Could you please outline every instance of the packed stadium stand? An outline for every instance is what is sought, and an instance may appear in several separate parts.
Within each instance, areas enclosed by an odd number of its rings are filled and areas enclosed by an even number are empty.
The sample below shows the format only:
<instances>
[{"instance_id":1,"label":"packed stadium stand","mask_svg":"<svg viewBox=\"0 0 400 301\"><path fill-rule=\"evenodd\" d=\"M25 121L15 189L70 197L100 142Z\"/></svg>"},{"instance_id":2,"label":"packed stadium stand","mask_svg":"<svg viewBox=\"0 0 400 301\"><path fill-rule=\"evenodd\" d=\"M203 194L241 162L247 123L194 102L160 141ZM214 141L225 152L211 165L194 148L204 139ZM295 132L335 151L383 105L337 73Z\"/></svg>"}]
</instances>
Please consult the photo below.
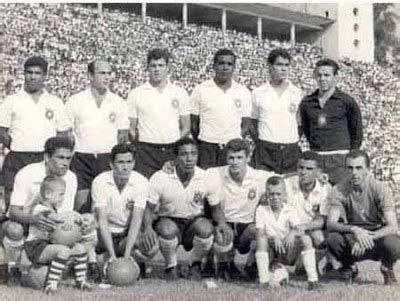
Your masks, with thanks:
<instances>
[{"instance_id":1,"label":"packed stadium stand","mask_svg":"<svg viewBox=\"0 0 400 301\"><path fill-rule=\"evenodd\" d=\"M71 95L84 89L88 85L87 70L87 63L96 58L104 58L110 61L114 68L115 74L112 90L126 99L129 90L143 83L146 78L145 63L147 51L154 47L166 47L173 53L171 80L182 85L190 92L194 86L212 75L212 56L217 49L225 46L234 50L238 57L236 80L247 85L251 90L262 83L269 77L266 58L270 50L277 47L288 48L293 57L293 65L290 76L292 81L307 92L311 92L315 87L312 72L316 61L322 57L321 49L309 44L297 44L293 46L287 42L264 40L260 43L256 37L248 34L234 31L227 31L224 37L220 29L191 24L183 30L182 23L149 17L144 24L140 16L126 12L104 9L102 18L97 18L97 8L71 4L10 4L0 3L0 16L6 26L6 45L2 65L7 77L11 80L8 93L13 93L21 87L23 82L22 63L30 56L36 54L45 56L50 63L50 67L47 84L48 90L65 100ZM364 138L363 147L371 154L373 171L380 178L388 182L398 192L394 179L400 175L395 165L399 165L399 130L400 117L398 105L400 82L391 70L378 65L343 59L340 63L339 87L354 97L361 107L364 125Z\"/></svg>"}]
</instances>

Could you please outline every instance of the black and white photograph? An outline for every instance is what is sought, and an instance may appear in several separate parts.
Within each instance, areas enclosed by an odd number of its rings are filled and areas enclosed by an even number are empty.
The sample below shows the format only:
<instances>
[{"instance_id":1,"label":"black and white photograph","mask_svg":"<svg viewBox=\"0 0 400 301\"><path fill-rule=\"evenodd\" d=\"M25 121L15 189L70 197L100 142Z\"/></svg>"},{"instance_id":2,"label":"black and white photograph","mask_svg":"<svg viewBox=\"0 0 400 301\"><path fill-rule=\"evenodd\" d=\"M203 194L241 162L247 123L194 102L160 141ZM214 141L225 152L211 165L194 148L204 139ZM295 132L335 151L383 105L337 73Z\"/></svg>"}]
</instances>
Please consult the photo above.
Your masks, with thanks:
<instances>
[{"instance_id":1,"label":"black and white photograph","mask_svg":"<svg viewBox=\"0 0 400 301\"><path fill-rule=\"evenodd\" d=\"M165 300L344 301L400 301L400 267L397 263L400 254L400 3L352 1L324 2L221 1L65 2L61 0L42 2L7 2L0 0L0 301L130 300L153 301Z\"/></svg>"}]
</instances>

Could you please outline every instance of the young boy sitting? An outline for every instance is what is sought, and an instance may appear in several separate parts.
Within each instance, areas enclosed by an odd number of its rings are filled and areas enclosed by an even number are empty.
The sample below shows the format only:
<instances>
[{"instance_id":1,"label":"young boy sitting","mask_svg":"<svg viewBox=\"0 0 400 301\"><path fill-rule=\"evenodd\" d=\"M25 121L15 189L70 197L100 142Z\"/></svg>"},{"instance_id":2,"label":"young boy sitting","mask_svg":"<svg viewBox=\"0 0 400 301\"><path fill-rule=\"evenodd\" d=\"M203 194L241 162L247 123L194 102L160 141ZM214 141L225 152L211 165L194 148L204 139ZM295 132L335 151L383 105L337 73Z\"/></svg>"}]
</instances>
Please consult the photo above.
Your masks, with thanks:
<instances>
[{"instance_id":1,"label":"young boy sitting","mask_svg":"<svg viewBox=\"0 0 400 301\"><path fill-rule=\"evenodd\" d=\"M47 231L32 224L29 229L29 233L24 246L28 257L33 263L40 264L48 264L50 265L44 289L44 293L48 294L56 292L62 273L66 266L67 262L71 260L73 264L75 280L78 288L84 290L90 290L91 286L86 282L87 262L87 253L85 247L80 243L75 243L71 248L64 245L51 243L51 237L52 231ZM37 205L33 209L33 214L45 213L49 218L53 219L56 223L61 221L57 216L57 211L64 198L66 185L62 178L55 176L48 176L41 182L40 193L40 199ZM78 213L76 213L77 219L76 221L80 222Z\"/></svg>"},{"instance_id":2,"label":"young boy sitting","mask_svg":"<svg viewBox=\"0 0 400 301\"><path fill-rule=\"evenodd\" d=\"M266 185L266 196L269 204L260 204L256 211L256 241L257 247L256 254L256 258L259 277L259 281L262 287L269 287L270 277L270 265L281 263L291 265L296 262L297 257L301 256L307 274L309 290L316 290L320 288L319 280L317 272L315 254L311 238L297 227L301 224L296 211L292 206L286 204L287 198L285 182L282 177L273 176L268 179Z\"/></svg>"}]
</instances>

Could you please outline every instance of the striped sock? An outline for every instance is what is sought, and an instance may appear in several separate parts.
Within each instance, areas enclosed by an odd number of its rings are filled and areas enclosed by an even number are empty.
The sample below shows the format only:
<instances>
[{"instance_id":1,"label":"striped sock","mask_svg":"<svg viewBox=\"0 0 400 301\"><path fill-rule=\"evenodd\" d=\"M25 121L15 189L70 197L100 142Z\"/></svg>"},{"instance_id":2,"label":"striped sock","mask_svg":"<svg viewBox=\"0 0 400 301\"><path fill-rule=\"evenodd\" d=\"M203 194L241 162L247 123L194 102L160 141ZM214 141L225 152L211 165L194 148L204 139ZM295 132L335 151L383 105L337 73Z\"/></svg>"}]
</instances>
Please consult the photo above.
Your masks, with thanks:
<instances>
[{"instance_id":1,"label":"striped sock","mask_svg":"<svg viewBox=\"0 0 400 301\"><path fill-rule=\"evenodd\" d=\"M59 282L62 276L62 273L66 266L67 259L65 259L57 257L57 258L52 261L50 265L46 286L50 286L54 288L57 288Z\"/></svg>"},{"instance_id":2,"label":"striped sock","mask_svg":"<svg viewBox=\"0 0 400 301\"><path fill-rule=\"evenodd\" d=\"M88 258L86 253L82 253L80 254L76 254L72 256L74 260L74 269L75 279L78 284L84 283L86 282L87 266L87 260Z\"/></svg>"}]
</instances>

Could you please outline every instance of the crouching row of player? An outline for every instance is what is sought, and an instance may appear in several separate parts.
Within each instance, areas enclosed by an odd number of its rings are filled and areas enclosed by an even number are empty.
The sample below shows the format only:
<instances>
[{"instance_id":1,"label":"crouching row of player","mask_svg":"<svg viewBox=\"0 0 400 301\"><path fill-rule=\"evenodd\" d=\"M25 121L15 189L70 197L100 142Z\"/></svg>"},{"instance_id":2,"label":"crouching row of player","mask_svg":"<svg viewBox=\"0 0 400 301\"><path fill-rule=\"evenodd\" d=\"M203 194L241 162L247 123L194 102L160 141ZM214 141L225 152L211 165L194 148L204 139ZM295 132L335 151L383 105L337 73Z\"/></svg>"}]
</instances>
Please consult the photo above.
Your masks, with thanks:
<instances>
[{"instance_id":1,"label":"crouching row of player","mask_svg":"<svg viewBox=\"0 0 400 301\"><path fill-rule=\"evenodd\" d=\"M29 234L25 247L32 262L51 263L46 287L46 291L54 291L66 261L72 257L76 263L75 268L78 284L82 289L87 286L85 278L87 253L96 245L96 252L106 254L112 262L117 256L132 257L143 266L160 250L165 260L165 271L168 278L174 279L178 277L177 261L177 250L180 243L190 254L189 277L197 279L210 272L220 278L229 280L239 278L241 274L234 262L235 249L242 253L249 253L244 270L250 279L258 276L259 282L266 286L270 280L270 267L277 262L292 264L300 257L308 276L309 290L318 288L315 248L324 248L324 215L328 217L328 228L334 232L329 234L327 244L331 252L342 264L342 271L347 280L353 279L356 273L355 261L368 258L382 261L382 272L386 283L394 283L393 265L400 256L400 239L396 236L397 222L394 212L393 200L383 184L377 181L368 173L369 162L367 154L359 151L349 154L346 162L350 175L329 192L330 186L317 180L319 172L317 155L311 152L303 153L298 163L298 175L287 179L261 170L256 170L248 165L250 152L247 143L241 139L233 139L227 145L227 166L212 168L205 171L196 166L198 152L196 143L187 137L176 144L176 159L173 164L154 174L149 181L132 170L135 160L135 152L130 145L116 145L111 152L111 170L100 174L93 182L91 192L99 228L99 242L86 231L88 243L86 247L79 244L70 248L58 247L57 252L47 237L40 243ZM210 218L206 218L205 209L207 203L210 208ZM47 199L43 187L42 199ZM46 207L54 208L53 201ZM216 273L212 270L216 261ZM30 232L36 230L30 227Z\"/></svg>"}]
</instances>

